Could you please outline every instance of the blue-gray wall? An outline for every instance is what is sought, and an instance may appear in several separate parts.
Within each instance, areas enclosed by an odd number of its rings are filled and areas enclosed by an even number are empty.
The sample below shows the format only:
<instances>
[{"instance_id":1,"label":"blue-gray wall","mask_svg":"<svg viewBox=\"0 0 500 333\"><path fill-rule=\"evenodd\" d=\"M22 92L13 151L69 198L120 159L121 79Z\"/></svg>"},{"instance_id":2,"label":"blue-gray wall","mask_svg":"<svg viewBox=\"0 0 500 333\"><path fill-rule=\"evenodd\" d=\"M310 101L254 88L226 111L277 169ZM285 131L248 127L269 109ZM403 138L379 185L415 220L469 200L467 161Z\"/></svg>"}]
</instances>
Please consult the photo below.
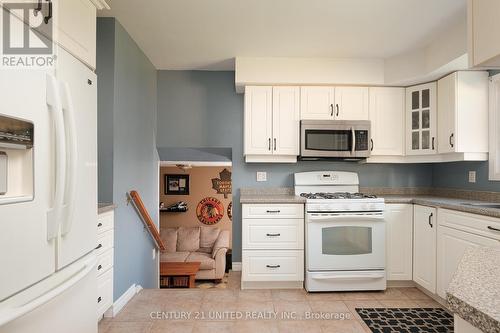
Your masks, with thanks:
<instances>
[{"instance_id":1,"label":"blue-gray wall","mask_svg":"<svg viewBox=\"0 0 500 333\"><path fill-rule=\"evenodd\" d=\"M447 163L435 164L433 167L433 186L436 187L462 189L480 191L491 191L500 192L500 181L488 181L488 162L454 162L452 163ZM468 183L468 171L476 171L476 183Z\"/></svg>"},{"instance_id":2,"label":"blue-gray wall","mask_svg":"<svg viewBox=\"0 0 500 333\"><path fill-rule=\"evenodd\" d=\"M146 288L154 288L157 284L157 268L152 256L153 242L132 206L126 204L126 193L133 189L139 192L154 221L158 225L158 157L156 149L156 92L156 69L115 18L99 18L97 24L97 58L98 92L99 131L99 199L116 203L115 218L114 279L114 300L118 299L132 284L139 284Z\"/></svg>"},{"instance_id":3,"label":"blue-gray wall","mask_svg":"<svg viewBox=\"0 0 500 333\"><path fill-rule=\"evenodd\" d=\"M241 261L241 212L239 203L239 188L244 187L293 186L293 173L303 171L326 170L342 170L359 172L361 186L423 186L427 187L432 185L432 165L404 165L394 164L364 165L355 163L329 162L300 162L296 164L244 164L243 151L243 95L236 94L234 86L234 72L194 71L158 71L158 106L157 143L159 147L192 147L231 148L233 167L233 230L233 261ZM255 171L267 171L268 182L256 182ZM163 158L170 159L167 153Z\"/></svg>"}]
</instances>

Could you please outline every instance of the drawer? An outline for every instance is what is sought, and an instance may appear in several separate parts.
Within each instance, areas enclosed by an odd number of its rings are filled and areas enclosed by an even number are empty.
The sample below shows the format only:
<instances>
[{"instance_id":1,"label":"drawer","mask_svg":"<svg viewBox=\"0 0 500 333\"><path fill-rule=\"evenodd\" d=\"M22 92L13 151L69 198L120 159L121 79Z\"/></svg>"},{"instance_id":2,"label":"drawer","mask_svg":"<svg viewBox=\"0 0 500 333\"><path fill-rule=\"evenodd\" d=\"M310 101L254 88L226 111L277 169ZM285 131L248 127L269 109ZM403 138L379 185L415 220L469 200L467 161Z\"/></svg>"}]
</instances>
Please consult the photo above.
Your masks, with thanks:
<instances>
[{"instance_id":1,"label":"drawer","mask_svg":"<svg viewBox=\"0 0 500 333\"><path fill-rule=\"evenodd\" d=\"M304 247L304 219L243 219L242 237L243 249L260 249L264 250L269 249L296 250L302 250Z\"/></svg>"},{"instance_id":2,"label":"drawer","mask_svg":"<svg viewBox=\"0 0 500 333\"><path fill-rule=\"evenodd\" d=\"M97 278L97 296L96 300L97 306L97 315L99 319L113 303L113 270L109 270Z\"/></svg>"},{"instance_id":3,"label":"drawer","mask_svg":"<svg viewBox=\"0 0 500 333\"><path fill-rule=\"evenodd\" d=\"M98 256L102 254L113 247L114 237L114 230L110 230L108 231L103 233L99 235L98 234L96 248L96 253Z\"/></svg>"},{"instance_id":4,"label":"drawer","mask_svg":"<svg viewBox=\"0 0 500 333\"><path fill-rule=\"evenodd\" d=\"M438 224L441 226L445 226L456 229L495 239L500 241L500 219L491 217L468 213L445 209L438 209Z\"/></svg>"},{"instance_id":5,"label":"drawer","mask_svg":"<svg viewBox=\"0 0 500 333\"><path fill-rule=\"evenodd\" d=\"M114 225L114 213L113 211L109 211L98 215L97 222L97 233L100 234L112 229L113 229Z\"/></svg>"},{"instance_id":6,"label":"drawer","mask_svg":"<svg viewBox=\"0 0 500 333\"><path fill-rule=\"evenodd\" d=\"M110 249L98 256L96 268L97 276L100 276L113 267L113 258L114 248Z\"/></svg>"},{"instance_id":7,"label":"drawer","mask_svg":"<svg viewBox=\"0 0 500 333\"><path fill-rule=\"evenodd\" d=\"M304 281L304 254L302 250L289 250L285 251L277 250L248 250L242 252L242 281Z\"/></svg>"},{"instance_id":8,"label":"drawer","mask_svg":"<svg viewBox=\"0 0 500 333\"><path fill-rule=\"evenodd\" d=\"M243 204L242 212L243 218L299 218L304 219L304 204Z\"/></svg>"}]
</instances>

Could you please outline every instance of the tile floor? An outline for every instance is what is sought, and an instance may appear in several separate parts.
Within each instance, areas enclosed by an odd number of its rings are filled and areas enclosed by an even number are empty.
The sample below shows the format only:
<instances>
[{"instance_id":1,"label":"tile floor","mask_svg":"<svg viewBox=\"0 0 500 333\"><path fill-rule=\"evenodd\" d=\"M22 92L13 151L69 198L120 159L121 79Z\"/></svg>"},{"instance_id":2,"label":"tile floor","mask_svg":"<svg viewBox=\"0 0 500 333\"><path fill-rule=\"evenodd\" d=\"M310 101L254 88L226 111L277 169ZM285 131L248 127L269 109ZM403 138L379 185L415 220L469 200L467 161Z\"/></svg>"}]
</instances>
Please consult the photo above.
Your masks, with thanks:
<instances>
[{"instance_id":1,"label":"tile floor","mask_svg":"<svg viewBox=\"0 0 500 333\"><path fill-rule=\"evenodd\" d=\"M254 332L263 333L280 332L359 333L371 332L355 312L355 307L440 307L440 305L415 288L391 288L383 292L359 292L319 293L309 294L303 290L240 290L240 274L236 272L229 274L227 289L146 289L137 294L115 318L104 318L99 325L99 333L122 333L215 332L219 333L230 332ZM308 315L323 315L328 317L313 319L304 317ZM259 317L270 313L277 313L277 318L270 317L266 318ZM237 320L239 315L244 316L245 320Z\"/></svg>"}]
</instances>

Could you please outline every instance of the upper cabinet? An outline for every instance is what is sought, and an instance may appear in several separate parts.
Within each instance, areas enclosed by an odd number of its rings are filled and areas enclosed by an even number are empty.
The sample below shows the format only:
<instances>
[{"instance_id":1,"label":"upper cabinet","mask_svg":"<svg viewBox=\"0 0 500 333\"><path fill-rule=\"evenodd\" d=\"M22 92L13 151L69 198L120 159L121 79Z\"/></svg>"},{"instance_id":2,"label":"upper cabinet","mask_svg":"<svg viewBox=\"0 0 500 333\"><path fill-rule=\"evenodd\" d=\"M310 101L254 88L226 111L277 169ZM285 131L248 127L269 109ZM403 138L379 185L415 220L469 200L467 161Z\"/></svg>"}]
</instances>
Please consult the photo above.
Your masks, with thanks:
<instances>
[{"instance_id":1,"label":"upper cabinet","mask_svg":"<svg viewBox=\"0 0 500 333\"><path fill-rule=\"evenodd\" d=\"M468 45L468 49L469 67L500 67L500 41L498 37L500 34L500 20L498 20L498 13L500 13L500 1L496 0L468 0L467 7Z\"/></svg>"},{"instance_id":2,"label":"upper cabinet","mask_svg":"<svg viewBox=\"0 0 500 333\"><path fill-rule=\"evenodd\" d=\"M463 71L453 73L443 78L438 81L438 153L452 153L456 152L465 153L484 153L488 152L488 73L483 71Z\"/></svg>"},{"instance_id":3,"label":"upper cabinet","mask_svg":"<svg viewBox=\"0 0 500 333\"><path fill-rule=\"evenodd\" d=\"M437 84L435 82L434 82L406 88L406 155L417 155L436 154L437 149L436 136L437 127L436 120L436 90Z\"/></svg>"},{"instance_id":4,"label":"upper cabinet","mask_svg":"<svg viewBox=\"0 0 500 333\"><path fill-rule=\"evenodd\" d=\"M367 120L369 112L369 88L365 87L335 87L335 115L337 120Z\"/></svg>"},{"instance_id":5,"label":"upper cabinet","mask_svg":"<svg viewBox=\"0 0 500 333\"><path fill-rule=\"evenodd\" d=\"M247 162L296 162L296 159L299 154L299 121L300 91L299 87L292 87L284 86L280 87L258 86L248 86L245 88L244 121L244 154Z\"/></svg>"},{"instance_id":6,"label":"upper cabinet","mask_svg":"<svg viewBox=\"0 0 500 333\"><path fill-rule=\"evenodd\" d=\"M404 156L405 129L405 120L404 116L405 110L405 88L379 87L374 87L369 89L370 102L369 105L369 119L371 122L371 155L381 155L388 156L393 155L400 156Z\"/></svg>"},{"instance_id":7,"label":"upper cabinet","mask_svg":"<svg viewBox=\"0 0 500 333\"><path fill-rule=\"evenodd\" d=\"M300 118L314 120L367 120L369 111L368 105L369 103L368 87L301 87L301 95Z\"/></svg>"}]
</instances>

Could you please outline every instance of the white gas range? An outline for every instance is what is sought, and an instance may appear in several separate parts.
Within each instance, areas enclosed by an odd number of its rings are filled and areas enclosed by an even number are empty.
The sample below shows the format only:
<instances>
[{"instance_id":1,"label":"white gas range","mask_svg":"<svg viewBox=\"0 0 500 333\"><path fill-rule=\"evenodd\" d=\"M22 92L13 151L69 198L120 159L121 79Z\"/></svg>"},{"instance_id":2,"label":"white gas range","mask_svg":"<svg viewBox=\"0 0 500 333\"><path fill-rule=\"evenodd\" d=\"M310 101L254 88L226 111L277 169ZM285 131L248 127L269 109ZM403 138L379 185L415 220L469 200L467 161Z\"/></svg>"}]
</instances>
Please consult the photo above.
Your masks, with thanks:
<instances>
[{"instance_id":1,"label":"white gas range","mask_svg":"<svg viewBox=\"0 0 500 333\"><path fill-rule=\"evenodd\" d=\"M357 173L345 172L322 171L320 172L304 172L295 174L295 194L307 198L306 205L306 269L305 286L307 291L343 291L366 290L386 290L385 259L385 242L384 199L369 195L359 193L359 181Z\"/></svg>"}]
</instances>

